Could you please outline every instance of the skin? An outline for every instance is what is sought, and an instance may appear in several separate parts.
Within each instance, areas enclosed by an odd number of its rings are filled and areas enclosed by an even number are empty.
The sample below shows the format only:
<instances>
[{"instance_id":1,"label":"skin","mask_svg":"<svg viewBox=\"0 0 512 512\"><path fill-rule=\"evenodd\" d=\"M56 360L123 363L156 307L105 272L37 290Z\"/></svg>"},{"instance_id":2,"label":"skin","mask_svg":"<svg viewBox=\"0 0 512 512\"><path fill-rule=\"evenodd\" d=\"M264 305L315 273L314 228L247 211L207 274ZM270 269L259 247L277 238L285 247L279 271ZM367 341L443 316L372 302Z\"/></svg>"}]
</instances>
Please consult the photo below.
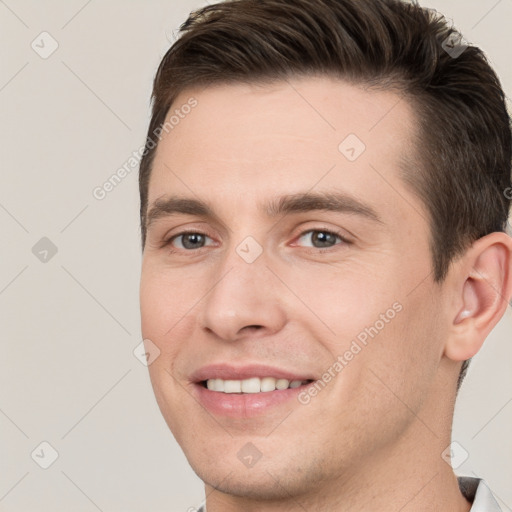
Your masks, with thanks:
<instances>
[{"instance_id":1,"label":"skin","mask_svg":"<svg viewBox=\"0 0 512 512\"><path fill-rule=\"evenodd\" d=\"M411 106L392 92L369 90L325 77L305 77L269 85L222 85L184 91L174 103L181 106L193 95L199 105L159 142L149 187L149 205L169 194L207 202L216 218L185 214L162 217L150 225L144 250L140 294L143 337L152 341L162 353L149 367L153 387L161 412L196 473L205 482L208 512L255 511L469 511L470 505L461 494L451 467L441 457L449 442L460 362L474 355L505 310L511 291L511 240L505 233L494 233L477 241L452 265L443 283L433 282L428 215L424 205L398 176L401 156L415 157L411 138L418 126ZM220 362L263 363L320 378L350 346L355 337L398 302L403 309L305 406L294 399L262 416L236 419L212 415L193 398L190 374L205 364ZM315 210L270 217L258 206L286 194L342 192L365 202L379 215L380 222L352 213ZM351 132L364 142L366 150L352 163L337 148ZM252 263L246 263L235 250L248 235L257 240L264 252ZM185 230L208 234L205 246L186 250L177 236ZM253 468L243 466L236 454L249 441L263 454ZM335 238L332 247L317 247L307 230L339 232L347 241Z\"/></svg>"}]
</instances>

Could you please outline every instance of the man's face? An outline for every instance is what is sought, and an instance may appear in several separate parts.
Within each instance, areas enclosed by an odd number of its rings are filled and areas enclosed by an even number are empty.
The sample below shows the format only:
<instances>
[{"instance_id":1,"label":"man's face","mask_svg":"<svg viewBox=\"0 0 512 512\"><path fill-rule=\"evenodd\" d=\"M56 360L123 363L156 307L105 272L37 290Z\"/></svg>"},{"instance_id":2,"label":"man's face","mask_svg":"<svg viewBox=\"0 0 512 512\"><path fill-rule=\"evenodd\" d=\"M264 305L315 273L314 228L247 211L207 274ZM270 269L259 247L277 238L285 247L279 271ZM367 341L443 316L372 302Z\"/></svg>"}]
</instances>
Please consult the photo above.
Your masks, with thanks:
<instances>
[{"instance_id":1,"label":"man's face","mask_svg":"<svg viewBox=\"0 0 512 512\"><path fill-rule=\"evenodd\" d=\"M224 85L182 93L171 111L195 97L197 106L159 142L149 187L149 212L157 200L188 199L167 205L167 215L155 215L148 229L143 259L141 287L142 335L161 351L149 368L152 383L162 414L197 474L206 482L228 493L270 497L305 492L328 479L353 477L380 457L390 456L408 432L431 435L417 416L429 415L432 385L442 356L445 331L442 288L433 282L427 210L400 179L400 158L412 150L412 135L417 127L410 105L392 92L370 91L327 78L308 78L264 86ZM288 384L283 380L296 381L291 389L251 392Z\"/></svg>"}]
</instances>

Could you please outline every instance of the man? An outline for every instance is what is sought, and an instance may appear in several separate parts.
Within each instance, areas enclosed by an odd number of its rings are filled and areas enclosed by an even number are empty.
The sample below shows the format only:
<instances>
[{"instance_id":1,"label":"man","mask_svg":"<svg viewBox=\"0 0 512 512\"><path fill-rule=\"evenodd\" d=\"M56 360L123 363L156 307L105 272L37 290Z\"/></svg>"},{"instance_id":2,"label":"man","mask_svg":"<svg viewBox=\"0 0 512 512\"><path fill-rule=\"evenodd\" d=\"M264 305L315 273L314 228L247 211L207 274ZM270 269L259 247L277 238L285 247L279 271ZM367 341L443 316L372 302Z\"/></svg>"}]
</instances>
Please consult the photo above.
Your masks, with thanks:
<instances>
[{"instance_id":1,"label":"man","mask_svg":"<svg viewBox=\"0 0 512 512\"><path fill-rule=\"evenodd\" d=\"M512 239L504 232L510 204L504 192L510 186L511 130L500 83L479 49L465 44L437 13L395 0L237 0L209 6L192 14L182 28L182 36L165 55L154 81L152 118L140 174L143 259L141 286L142 331L148 351L160 354L149 367L152 384L162 414L198 476L205 482L207 512L254 511L495 511L501 509L481 479L456 479L448 459L454 402L467 365L506 310L512 291Z\"/></svg>"}]
</instances>

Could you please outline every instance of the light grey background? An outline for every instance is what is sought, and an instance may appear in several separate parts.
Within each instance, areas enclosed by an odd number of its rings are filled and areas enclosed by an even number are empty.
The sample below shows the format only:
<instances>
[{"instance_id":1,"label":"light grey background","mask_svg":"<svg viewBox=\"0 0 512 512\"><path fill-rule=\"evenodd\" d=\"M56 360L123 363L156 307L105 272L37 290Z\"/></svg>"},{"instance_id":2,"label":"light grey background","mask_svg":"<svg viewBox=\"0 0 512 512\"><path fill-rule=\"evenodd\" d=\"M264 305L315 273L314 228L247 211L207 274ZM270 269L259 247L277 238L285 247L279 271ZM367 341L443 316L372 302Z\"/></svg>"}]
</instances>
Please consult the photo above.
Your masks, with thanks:
<instances>
[{"instance_id":1,"label":"light grey background","mask_svg":"<svg viewBox=\"0 0 512 512\"><path fill-rule=\"evenodd\" d=\"M0 0L0 128L1 132L0 217L1 241L0 290L1 355L0 360L0 511L189 511L203 500L203 486L188 465L161 416L153 396L146 367L132 353L141 341L138 298L140 262L137 167L101 201L92 192L125 164L144 141L149 119L149 97L154 73L176 30L190 10L206 3L194 0L112 1ZM470 455L456 472L484 477L507 511L512 510L512 438L510 434L512 421L512 313L509 307L505 317L488 339L480 355L474 361L457 403L454 437ZM512 70L510 63L512 0L423 2L444 12L461 29L466 39L483 47L498 72L509 97L512 86ZM39 465L51 462L52 449L41 442L47 441L59 455L47 470ZM58 248L54 257L44 241L31 250L45 236ZM39 54L51 51L52 38L59 44L55 52L43 59Z\"/></svg>"}]
</instances>

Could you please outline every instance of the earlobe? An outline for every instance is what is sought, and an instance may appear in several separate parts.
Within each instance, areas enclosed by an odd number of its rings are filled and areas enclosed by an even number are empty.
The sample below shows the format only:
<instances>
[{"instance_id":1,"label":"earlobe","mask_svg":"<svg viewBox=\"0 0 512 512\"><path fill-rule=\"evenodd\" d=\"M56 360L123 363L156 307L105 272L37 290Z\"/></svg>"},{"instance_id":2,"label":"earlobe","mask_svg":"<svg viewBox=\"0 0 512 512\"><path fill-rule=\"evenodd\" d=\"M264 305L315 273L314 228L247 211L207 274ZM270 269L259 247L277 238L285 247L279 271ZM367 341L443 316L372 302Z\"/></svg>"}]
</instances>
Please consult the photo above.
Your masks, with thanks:
<instances>
[{"instance_id":1,"label":"earlobe","mask_svg":"<svg viewBox=\"0 0 512 512\"><path fill-rule=\"evenodd\" d=\"M512 295L512 238L505 234L496 232L488 235L476 241L457 264L458 277L456 291L461 297L455 301L458 305L454 315L450 335L445 347L445 355L455 361L463 361L471 358L478 352L488 334L503 316Z\"/></svg>"}]
</instances>

